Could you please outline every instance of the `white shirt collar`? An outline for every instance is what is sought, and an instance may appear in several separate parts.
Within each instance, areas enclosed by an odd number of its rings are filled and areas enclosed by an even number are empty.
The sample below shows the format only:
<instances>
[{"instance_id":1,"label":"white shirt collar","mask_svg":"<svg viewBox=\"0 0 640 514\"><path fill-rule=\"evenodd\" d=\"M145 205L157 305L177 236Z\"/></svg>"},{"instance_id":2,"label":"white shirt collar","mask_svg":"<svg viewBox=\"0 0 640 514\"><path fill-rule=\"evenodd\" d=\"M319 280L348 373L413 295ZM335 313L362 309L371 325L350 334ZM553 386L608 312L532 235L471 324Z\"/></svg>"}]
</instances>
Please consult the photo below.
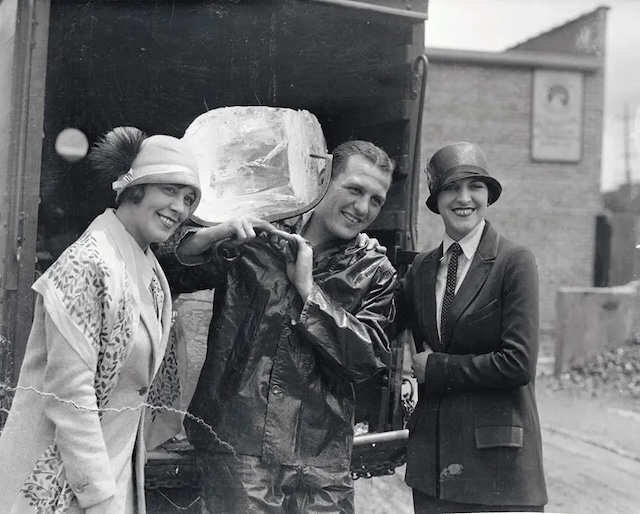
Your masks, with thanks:
<instances>
[{"instance_id":1,"label":"white shirt collar","mask_svg":"<svg viewBox=\"0 0 640 514\"><path fill-rule=\"evenodd\" d=\"M458 242L466 258L471 260L477 249L486 223L487 222L483 219L475 228L461 239ZM445 232L443 239L443 258L446 256L448 249L455 241Z\"/></svg>"}]
</instances>

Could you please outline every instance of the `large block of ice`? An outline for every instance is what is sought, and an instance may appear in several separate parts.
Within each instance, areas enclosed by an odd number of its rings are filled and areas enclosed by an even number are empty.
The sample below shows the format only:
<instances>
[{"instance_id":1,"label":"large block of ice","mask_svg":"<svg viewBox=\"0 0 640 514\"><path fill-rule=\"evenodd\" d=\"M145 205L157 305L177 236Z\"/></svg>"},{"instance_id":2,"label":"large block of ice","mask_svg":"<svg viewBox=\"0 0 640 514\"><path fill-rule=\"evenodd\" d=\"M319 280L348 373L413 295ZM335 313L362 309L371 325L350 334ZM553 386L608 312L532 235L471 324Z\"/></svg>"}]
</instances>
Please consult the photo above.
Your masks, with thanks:
<instances>
[{"instance_id":1,"label":"large block of ice","mask_svg":"<svg viewBox=\"0 0 640 514\"><path fill-rule=\"evenodd\" d=\"M249 107L237 106L211 110L197 117L187 129L183 138L191 144L198 160L201 184L203 189L202 199L193 216L200 223L210 225L249 214L270 220L283 219L309 210L320 200L326 191L330 176L330 160L321 126L314 115L305 110L255 106Z\"/></svg>"}]
</instances>

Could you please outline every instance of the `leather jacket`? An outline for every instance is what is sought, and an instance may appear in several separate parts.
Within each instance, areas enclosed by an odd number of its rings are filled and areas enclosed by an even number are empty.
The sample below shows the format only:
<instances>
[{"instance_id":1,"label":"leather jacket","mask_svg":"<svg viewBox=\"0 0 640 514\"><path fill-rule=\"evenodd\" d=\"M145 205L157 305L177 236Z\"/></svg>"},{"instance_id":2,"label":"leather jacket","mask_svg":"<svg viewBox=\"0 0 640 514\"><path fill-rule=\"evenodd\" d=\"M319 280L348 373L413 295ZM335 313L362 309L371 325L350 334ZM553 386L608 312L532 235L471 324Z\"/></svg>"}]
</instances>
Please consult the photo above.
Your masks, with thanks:
<instances>
[{"instance_id":1,"label":"leather jacket","mask_svg":"<svg viewBox=\"0 0 640 514\"><path fill-rule=\"evenodd\" d=\"M286 276L284 256L264 238L259 237L229 254L221 243L205 254L200 264L184 265L173 252L161 247L158 256L174 293L215 288L213 312L208 338L207 354L189 410L199 420L185 419L185 425L190 442L197 448L264 457L286 465L308 465L346 470L350 465L354 419L354 383L367 379L385 368L389 354L389 344L384 330L394 313L392 301L397 274L385 255L359 248L353 239L314 254L314 286L305 304Z\"/></svg>"}]
</instances>

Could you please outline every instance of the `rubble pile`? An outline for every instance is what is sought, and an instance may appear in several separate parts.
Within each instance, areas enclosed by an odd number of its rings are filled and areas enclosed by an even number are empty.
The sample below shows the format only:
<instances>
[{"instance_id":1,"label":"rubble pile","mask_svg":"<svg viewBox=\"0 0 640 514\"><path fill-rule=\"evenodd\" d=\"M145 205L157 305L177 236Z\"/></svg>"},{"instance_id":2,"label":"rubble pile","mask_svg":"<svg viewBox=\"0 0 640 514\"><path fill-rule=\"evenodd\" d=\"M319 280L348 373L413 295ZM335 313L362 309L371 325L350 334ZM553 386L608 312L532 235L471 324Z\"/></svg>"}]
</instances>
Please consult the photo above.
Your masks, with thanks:
<instances>
[{"instance_id":1,"label":"rubble pile","mask_svg":"<svg viewBox=\"0 0 640 514\"><path fill-rule=\"evenodd\" d=\"M556 388L561 389L576 389L594 396L611 393L615 393L634 398L640 398L640 342L632 341L619 347L606 349L591 359L586 364L572 368L569 372L562 374L557 380Z\"/></svg>"}]
</instances>

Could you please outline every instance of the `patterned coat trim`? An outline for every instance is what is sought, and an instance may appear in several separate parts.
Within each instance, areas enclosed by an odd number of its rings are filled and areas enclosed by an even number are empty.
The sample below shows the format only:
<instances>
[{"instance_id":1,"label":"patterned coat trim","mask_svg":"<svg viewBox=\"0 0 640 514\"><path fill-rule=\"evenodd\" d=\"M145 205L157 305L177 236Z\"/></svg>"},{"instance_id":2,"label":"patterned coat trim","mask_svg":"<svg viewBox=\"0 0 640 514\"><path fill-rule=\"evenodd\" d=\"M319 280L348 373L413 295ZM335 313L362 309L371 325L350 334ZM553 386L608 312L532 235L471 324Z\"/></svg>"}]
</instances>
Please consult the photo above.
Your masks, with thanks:
<instances>
[{"instance_id":1,"label":"patterned coat trim","mask_svg":"<svg viewBox=\"0 0 640 514\"><path fill-rule=\"evenodd\" d=\"M108 405L110 395L116 386L123 366L129 353L129 344L140 322L140 300L135 281L131 278L127 269L130 255L121 249L130 243L122 226L109 209L105 214L99 216L79 239L69 247L33 286L34 290L42 295L45 308L60 331L89 368L96 370L94 384L98 409L105 409ZM30 475L21 487L21 493L38 514L55 514L67 512L74 494L65 477L64 466L57 446L53 442L37 461ZM174 407L180 394L177 379L177 364L174 351L166 353L160 366L163 384L154 381L151 388L155 406L168 405ZM155 311L166 326L165 332L169 330L170 320L164 300L170 296L151 290ZM166 279L153 256L152 261L161 276L161 281L166 288Z\"/></svg>"},{"instance_id":2,"label":"patterned coat trim","mask_svg":"<svg viewBox=\"0 0 640 514\"><path fill-rule=\"evenodd\" d=\"M105 238L103 233L95 233L89 230L70 246L32 287L43 296L46 309L65 338L89 366L96 370L94 385L98 409L107 407L110 394L116 386L122 366L125 361L135 319L139 314L131 293L132 284L123 264L113 259L112 242ZM38 513L50 513L66 512L73 497L73 493L64 476L64 468L57 445L51 444L37 462L23 486L21 491Z\"/></svg>"}]
</instances>

